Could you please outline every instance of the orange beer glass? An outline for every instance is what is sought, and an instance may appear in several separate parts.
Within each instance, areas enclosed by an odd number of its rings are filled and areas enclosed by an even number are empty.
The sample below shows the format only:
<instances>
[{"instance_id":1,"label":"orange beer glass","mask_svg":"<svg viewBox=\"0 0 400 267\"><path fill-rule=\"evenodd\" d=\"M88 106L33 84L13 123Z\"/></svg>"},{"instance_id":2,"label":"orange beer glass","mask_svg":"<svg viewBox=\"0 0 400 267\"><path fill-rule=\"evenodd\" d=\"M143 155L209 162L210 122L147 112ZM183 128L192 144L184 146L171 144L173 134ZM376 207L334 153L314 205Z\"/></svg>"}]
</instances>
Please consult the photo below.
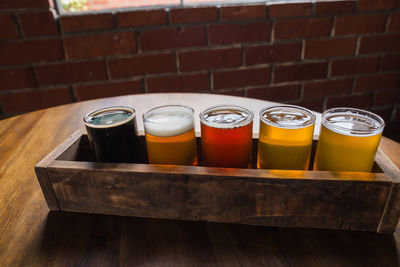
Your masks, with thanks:
<instances>
[{"instance_id":1,"label":"orange beer glass","mask_svg":"<svg viewBox=\"0 0 400 267\"><path fill-rule=\"evenodd\" d=\"M201 127L201 139L202 157L203 165L208 166L222 167L239 168L251 168L252 144L253 113L251 110L237 106L217 106L206 109L200 113Z\"/></svg>"},{"instance_id":2,"label":"orange beer glass","mask_svg":"<svg viewBox=\"0 0 400 267\"><path fill-rule=\"evenodd\" d=\"M372 169L376 152L379 144L383 129L385 124L382 118L375 114L367 111L351 108L333 108L325 111L322 115L322 122L320 135L317 147L314 165L314 170L337 171L347 171L370 172Z\"/></svg>"},{"instance_id":3,"label":"orange beer glass","mask_svg":"<svg viewBox=\"0 0 400 267\"><path fill-rule=\"evenodd\" d=\"M197 165L197 159L196 140L194 128L194 110L189 107L178 105L167 105L152 109L143 114L143 120L146 136L145 134L149 163L153 164L192 165Z\"/></svg>"},{"instance_id":4,"label":"orange beer glass","mask_svg":"<svg viewBox=\"0 0 400 267\"><path fill-rule=\"evenodd\" d=\"M315 119L314 113L307 109L301 107L289 105L283 105L279 106L271 106L260 111L260 129L258 145L257 167L267 169L281 169L304 170L308 170L312 145Z\"/></svg>"}]
</instances>

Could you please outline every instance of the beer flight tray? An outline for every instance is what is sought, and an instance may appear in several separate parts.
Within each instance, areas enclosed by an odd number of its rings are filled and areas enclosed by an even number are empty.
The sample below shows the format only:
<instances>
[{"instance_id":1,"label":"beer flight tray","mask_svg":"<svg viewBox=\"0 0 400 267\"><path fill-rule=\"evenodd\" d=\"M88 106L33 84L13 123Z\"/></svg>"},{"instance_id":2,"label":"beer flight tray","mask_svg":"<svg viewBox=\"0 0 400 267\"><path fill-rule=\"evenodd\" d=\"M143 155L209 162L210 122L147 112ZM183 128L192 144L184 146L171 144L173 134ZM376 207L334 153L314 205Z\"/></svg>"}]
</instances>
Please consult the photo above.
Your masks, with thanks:
<instances>
[{"instance_id":1,"label":"beer flight tray","mask_svg":"<svg viewBox=\"0 0 400 267\"><path fill-rule=\"evenodd\" d=\"M287 227L322 228L349 230L374 231L380 233L393 233L398 222L400 211L400 172L383 151L378 150L373 173L311 171L216 168L212 167L160 165L94 162L87 136L83 131L77 131L35 166L36 174L50 210L170 219ZM146 162L145 141L142 135L140 149L141 161ZM257 140L254 139L253 154L256 155Z\"/></svg>"}]
</instances>

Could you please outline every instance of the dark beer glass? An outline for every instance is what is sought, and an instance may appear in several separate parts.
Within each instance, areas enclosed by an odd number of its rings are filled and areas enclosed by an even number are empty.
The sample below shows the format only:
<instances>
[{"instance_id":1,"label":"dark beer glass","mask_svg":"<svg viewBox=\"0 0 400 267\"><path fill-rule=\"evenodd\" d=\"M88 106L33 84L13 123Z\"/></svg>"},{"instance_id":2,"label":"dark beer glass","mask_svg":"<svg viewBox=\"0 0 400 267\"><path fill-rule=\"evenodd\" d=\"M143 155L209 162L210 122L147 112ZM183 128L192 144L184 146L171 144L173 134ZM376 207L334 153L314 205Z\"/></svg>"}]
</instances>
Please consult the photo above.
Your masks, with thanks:
<instances>
[{"instance_id":1,"label":"dark beer glass","mask_svg":"<svg viewBox=\"0 0 400 267\"><path fill-rule=\"evenodd\" d=\"M138 146L139 142L136 129L136 113L133 108L123 107L109 107L88 113L84 118L87 132L91 147L98 161L105 162L124 162L128 163L137 162L138 158Z\"/></svg>"}]
</instances>

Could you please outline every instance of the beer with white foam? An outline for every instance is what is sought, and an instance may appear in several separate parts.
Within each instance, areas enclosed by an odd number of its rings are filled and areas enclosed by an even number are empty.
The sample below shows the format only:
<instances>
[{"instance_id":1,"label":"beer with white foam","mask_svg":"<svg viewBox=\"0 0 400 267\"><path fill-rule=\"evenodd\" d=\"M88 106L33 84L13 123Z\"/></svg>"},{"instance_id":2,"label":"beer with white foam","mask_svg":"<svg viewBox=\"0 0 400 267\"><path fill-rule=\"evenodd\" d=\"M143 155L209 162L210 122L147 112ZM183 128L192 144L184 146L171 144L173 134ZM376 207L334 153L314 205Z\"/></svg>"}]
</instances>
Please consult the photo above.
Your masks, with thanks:
<instances>
[{"instance_id":1,"label":"beer with white foam","mask_svg":"<svg viewBox=\"0 0 400 267\"><path fill-rule=\"evenodd\" d=\"M185 106L175 105L168 105L155 108L148 111L143 115L146 143L148 155L149 163L154 164L183 165L197 165L196 136L195 138L194 123L194 113L193 109Z\"/></svg>"}]
</instances>

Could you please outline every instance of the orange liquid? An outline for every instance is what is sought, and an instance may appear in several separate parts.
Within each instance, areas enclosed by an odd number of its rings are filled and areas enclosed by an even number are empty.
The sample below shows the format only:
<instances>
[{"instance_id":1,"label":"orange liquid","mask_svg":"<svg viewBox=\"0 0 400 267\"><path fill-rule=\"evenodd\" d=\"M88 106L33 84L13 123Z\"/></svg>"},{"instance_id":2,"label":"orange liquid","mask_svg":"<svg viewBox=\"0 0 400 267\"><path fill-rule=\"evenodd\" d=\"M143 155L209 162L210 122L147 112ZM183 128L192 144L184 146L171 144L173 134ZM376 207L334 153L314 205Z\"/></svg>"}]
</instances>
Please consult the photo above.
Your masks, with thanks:
<instances>
[{"instance_id":1,"label":"orange liquid","mask_svg":"<svg viewBox=\"0 0 400 267\"><path fill-rule=\"evenodd\" d=\"M201 123L201 130L202 138L201 142L202 152L202 161L205 166L225 167L238 168L251 168L252 140L252 129L253 125L252 122L245 126L234 128L218 128L210 127Z\"/></svg>"},{"instance_id":2,"label":"orange liquid","mask_svg":"<svg viewBox=\"0 0 400 267\"><path fill-rule=\"evenodd\" d=\"M158 164L181 165L197 165L198 161L197 159L196 144L194 129L193 129L185 133L179 135L166 137L160 137L151 135L146 132L146 142L148 154L149 164Z\"/></svg>"},{"instance_id":3,"label":"orange liquid","mask_svg":"<svg viewBox=\"0 0 400 267\"><path fill-rule=\"evenodd\" d=\"M304 128L296 129L287 129L276 127L260 122L260 133L258 145L258 156L257 167L267 169L281 169L304 170L308 169L311 151L314 124Z\"/></svg>"},{"instance_id":4,"label":"orange liquid","mask_svg":"<svg viewBox=\"0 0 400 267\"><path fill-rule=\"evenodd\" d=\"M303 170L308 169L311 151L315 118L311 112L300 107L292 106L275 106L262 111L260 123L260 132L258 146L258 154L257 167L268 169L280 169Z\"/></svg>"}]
</instances>

